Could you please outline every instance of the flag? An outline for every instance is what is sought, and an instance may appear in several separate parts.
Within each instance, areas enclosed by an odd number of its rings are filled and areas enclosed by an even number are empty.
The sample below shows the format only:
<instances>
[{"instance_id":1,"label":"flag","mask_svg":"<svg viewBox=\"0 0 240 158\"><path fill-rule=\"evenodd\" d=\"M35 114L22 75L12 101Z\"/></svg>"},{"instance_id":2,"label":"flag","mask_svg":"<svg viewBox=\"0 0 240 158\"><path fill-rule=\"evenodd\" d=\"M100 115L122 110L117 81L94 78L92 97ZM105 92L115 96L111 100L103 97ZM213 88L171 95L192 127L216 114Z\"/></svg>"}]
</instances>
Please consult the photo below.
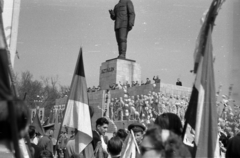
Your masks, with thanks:
<instances>
[{"instance_id":1,"label":"flag","mask_svg":"<svg viewBox=\"0 0 240 158\"><path fill-rule=\"evenodd\" d=\"M218 117L216 105L216 99L215 86L213 65L212 42L211 34L214 23L215 17L220 5L221 0L214 0L204 20L200 33L196 50L195 51L195 57L194 72L196 75L195 82L193 86L192 92L189 103L188 108L185 115L185 120L184 133L185 135L187 125L191 125L191 128L195 130L195 145L195 153L194 157L219 157L218 129Z\"/></svg>"},{"instance_id":2,"label":"flag","mask_svg":"<svg viewBox=\"0 0 240 158\"><path fill-rule=\"evenodd\" d=\"M45 133L43 128L40 122L40 120L38 114L36 114L33 120L33 121L32 125L35 126L36 131L42 135L46 134Z\"/></svg>"},{"instance_id":3,"label":"flag","mask_svg":"<svg viewBox=\"0 0 240 158\"><path fill-rule=\"evenodd\" d=\"M137 150L139 154L140 152L137 144L132 130L131 129L131 133L129 133L125 141L124 142L122 149L121 156L121 158L135 158L137 153Z\"/></svg>"},{"instance_id":4,"label":"flag","mask_svg":"<svg viewBox=\"0 0 240 158\"><path fill-rule=\"evenodd\" d=\"M76 137L75 151L79 153L92 141L92 132L90 114L89 109L87 92L87 88L84 69L83 58L82 53L82 49L81 47L77 62L72 81L71 86L69 97L67 102L66 107L64 118L63 120L62 127L65 126L77 129L78 133Z\"/></svg>"}]
</instances>

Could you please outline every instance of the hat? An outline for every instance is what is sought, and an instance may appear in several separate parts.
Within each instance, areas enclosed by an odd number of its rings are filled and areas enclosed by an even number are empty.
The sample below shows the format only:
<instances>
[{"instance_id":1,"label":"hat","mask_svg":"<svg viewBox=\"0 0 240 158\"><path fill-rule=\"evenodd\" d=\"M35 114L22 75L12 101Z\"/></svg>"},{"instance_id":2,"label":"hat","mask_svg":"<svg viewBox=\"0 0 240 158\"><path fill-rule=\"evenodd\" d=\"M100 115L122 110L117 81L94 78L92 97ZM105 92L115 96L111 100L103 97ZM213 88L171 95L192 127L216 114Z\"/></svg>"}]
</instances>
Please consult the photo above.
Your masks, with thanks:
<instances>
[{"instance_id":1,"label":"hat","mask_svg":"<svg viewBox=\"0 0 240 158\"><path fill-rule=\"evenodd\" d=\"M134 123L132 124L131 124L128 126L128 130L131 131L132 130L134 132L144 132L146 128L140 123Z\"/></svg>"},{"instance_id":2,"label":"hat","mask_svg":"<svg viewBox=\"0 0 240 158\"><path fill-rule=\"evenodd\" d=\"M43 126L43 127L45 131L48 130L54 130L54 123L51 124L50 124Z\"/></svg>"}]
</instances>

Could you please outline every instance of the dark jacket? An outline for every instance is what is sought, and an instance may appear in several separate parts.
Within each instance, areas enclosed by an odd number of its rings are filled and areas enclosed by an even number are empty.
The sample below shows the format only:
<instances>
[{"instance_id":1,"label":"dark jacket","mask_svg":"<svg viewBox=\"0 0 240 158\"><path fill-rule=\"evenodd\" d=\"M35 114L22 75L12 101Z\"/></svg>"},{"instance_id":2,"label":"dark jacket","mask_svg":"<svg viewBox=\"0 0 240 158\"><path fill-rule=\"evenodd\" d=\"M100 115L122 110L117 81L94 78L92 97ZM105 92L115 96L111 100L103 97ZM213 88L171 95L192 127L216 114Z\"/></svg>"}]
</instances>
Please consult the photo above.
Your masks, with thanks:
<instances>
[{"instance_id":1,"label":"dark jacket","mask_svg":"<svg viewBox=\"0 0 240 158\"><path fill-rule=\"evenodd\" d=\"M98 142L101 141L100 135L95 131L93 131L93 141L92 139L93 150L95 150ZM104 141L107 145L108 140L107 136L104 136Z\"/></svg>"},{"instance_id":2,"label":"dark jacket","mask_svg":"<svg viewBox=\"0 0 240 158\"><path fill-rule=\"evenodd\" d=\"M52 155L53 153L53 147L52 140L47 136L43 136L43 137L39 139L37 147L38 146L42 152L42 150L45 150L51 151Z\"/></svg>"},{"instance_id":3,"label":"dark jacket","mask_svg":"<svg viewBox=\"0 0 240 158\"><path fill-rule=\"evenodd\" d=\"M114 14L111 14L112 21L113 20L115 20L115 30L119 29L120 28L132 28L134 26L135 16L134 8L133 4L131 0L120 0L118 4L114 6Z\"/></svg>"}]
</instances>

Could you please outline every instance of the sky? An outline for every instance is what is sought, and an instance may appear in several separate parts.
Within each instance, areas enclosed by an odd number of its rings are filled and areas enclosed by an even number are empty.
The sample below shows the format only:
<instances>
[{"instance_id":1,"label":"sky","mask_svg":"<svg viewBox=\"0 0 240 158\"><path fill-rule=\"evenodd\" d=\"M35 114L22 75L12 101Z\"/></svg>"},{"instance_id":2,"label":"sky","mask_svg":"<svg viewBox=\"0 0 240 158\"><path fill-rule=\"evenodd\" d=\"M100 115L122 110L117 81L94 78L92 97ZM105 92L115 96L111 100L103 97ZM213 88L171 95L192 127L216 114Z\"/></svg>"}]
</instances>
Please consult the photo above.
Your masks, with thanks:
<instances>
[{"instance_id":1,"label":"sky","mask_svg":"<svg viewBox=\"0 0 240 158\"><path fill-rule=\"evenodd\" d=\"M118 0L22 0L21 3L17 49L19 53L20 59L15 58L15 64L14 68L15 72L19 74L27 70L33 74L35 79L40 79L41 76L50 77L58 76L59 84L64 85L70 85L80 47L82 47L86 78L88 87L98 86L99 82L99 74L101 63L118 56L117 46L114 29L114 23L110 18L108 10L113 9ZM193 69L193 54L195 47L195 42L201 27L200 22L204 12L209 8L212 0L132 0L136 15L134 28L129 32L128 39L127 58L134 60L141 65L142 73L142 80L145 81L147 77L151 78L157 74L163 83L175 84L177 79L180 78L184 86L191 87L194 80L194 75L189 71ZM217 17L216 22L212 36L213 40L213 53L216 59L214 64L216 85L222 84L224 88L228 88L228 63L229 53L231 52L233 19L232 2L233 0L225 2Z\"/></svg>"}]
</instances>

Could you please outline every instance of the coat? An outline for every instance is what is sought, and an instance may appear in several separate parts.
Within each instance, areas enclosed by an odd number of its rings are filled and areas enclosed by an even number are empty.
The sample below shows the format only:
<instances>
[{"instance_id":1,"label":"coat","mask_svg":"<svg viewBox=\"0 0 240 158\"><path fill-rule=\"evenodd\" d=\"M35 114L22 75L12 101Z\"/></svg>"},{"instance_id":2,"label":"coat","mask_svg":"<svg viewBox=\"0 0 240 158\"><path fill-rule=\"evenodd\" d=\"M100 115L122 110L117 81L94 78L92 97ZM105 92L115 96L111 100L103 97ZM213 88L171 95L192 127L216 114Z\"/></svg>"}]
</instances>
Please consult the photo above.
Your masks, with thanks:
<instances>
[{"instance_id":1,"label":"coat","mask_svg":"<svg viewBox=\"0 0 240 158\"><path fill-rule=\"evenodd\" d=\"M112 15L111 13L111 19L114 20L115 20L115 30L119 29L120 28L132 28L134 26L135 16L134 8L133 4L131 0L120 0L118 4L116 6L115 4L114 10Z\"/></svg>"}]
</instances>

